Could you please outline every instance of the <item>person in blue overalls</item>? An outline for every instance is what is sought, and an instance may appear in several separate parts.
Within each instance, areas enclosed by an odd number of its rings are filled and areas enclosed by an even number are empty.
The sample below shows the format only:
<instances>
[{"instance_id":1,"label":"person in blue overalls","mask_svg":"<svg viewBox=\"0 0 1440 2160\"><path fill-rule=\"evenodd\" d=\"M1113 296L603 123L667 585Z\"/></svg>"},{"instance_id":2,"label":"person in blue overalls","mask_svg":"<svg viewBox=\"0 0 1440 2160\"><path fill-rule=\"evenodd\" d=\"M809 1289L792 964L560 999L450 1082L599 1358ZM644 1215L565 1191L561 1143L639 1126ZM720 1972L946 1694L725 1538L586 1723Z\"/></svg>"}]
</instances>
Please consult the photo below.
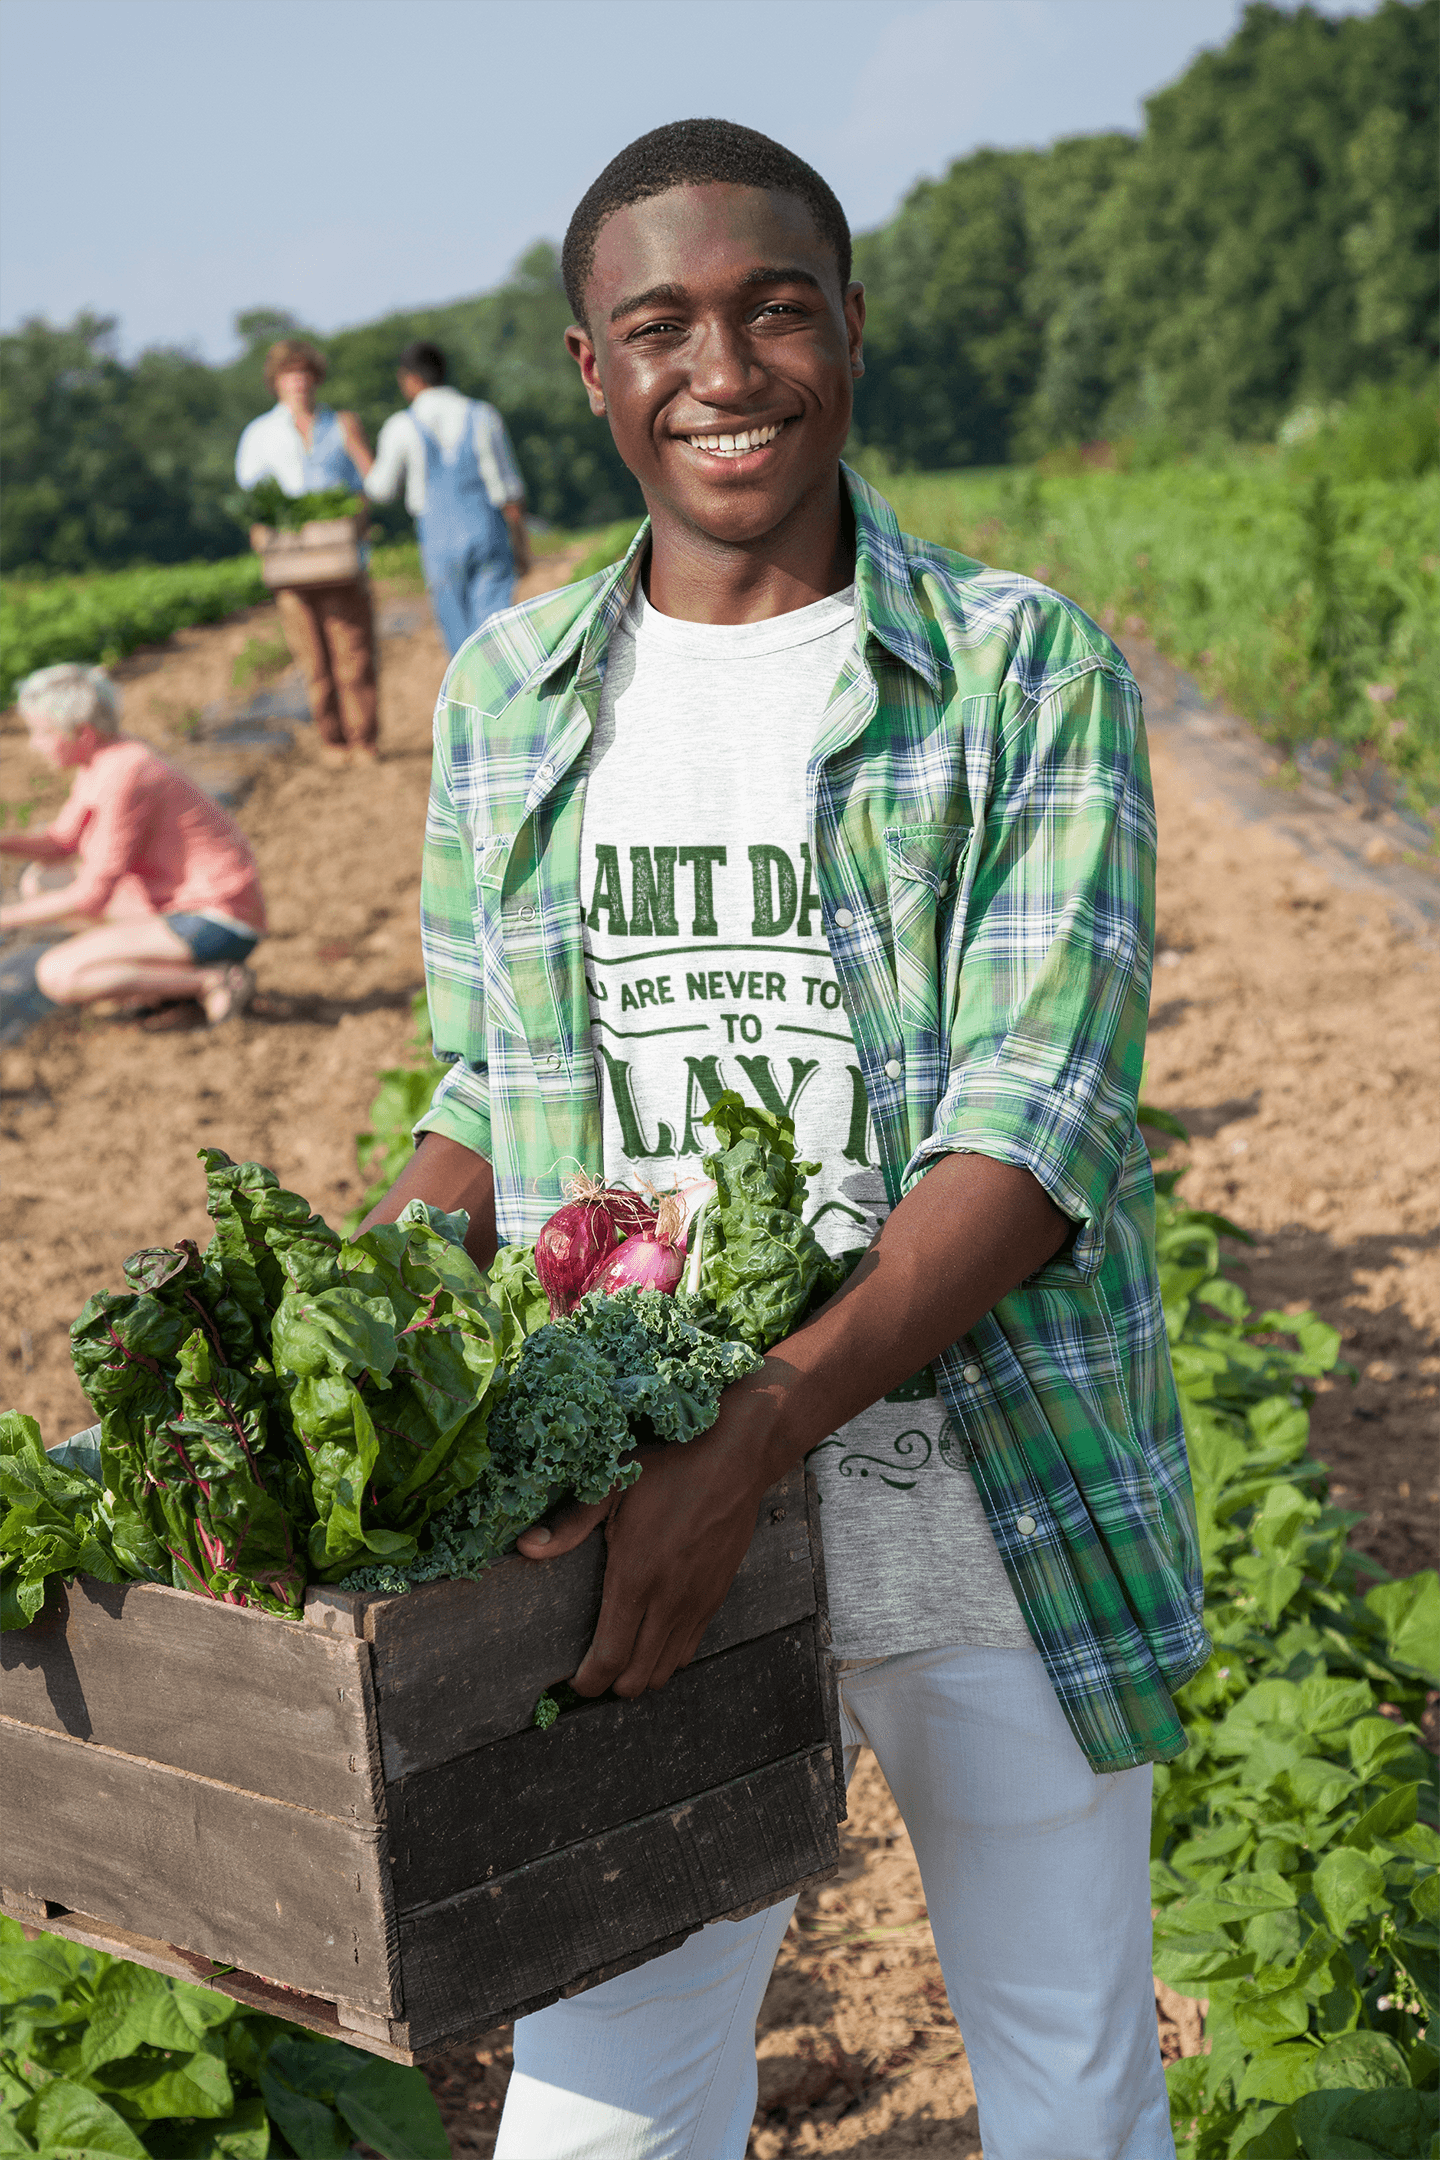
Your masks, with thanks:
<instances>
[{"instance_id":1,"label":"person in blue overalls","mask_svg":"<svg viewBox=\"0 0 1440 2160\"><path fill-rule=\"evenodd\" d=\"M382 426L373 463L364 466L366 494L377 502L394 501L403 482L406 506L417 521L422 561L437 622L452 655L479 626L512 603L516 577L530 569L531 554L524 516L524 486L501 416L491 404L466 397L445 383L446 357L436 345L418 340L402 353L396 376L409 411L392 415Z\"/></svg>"}]
</instances>

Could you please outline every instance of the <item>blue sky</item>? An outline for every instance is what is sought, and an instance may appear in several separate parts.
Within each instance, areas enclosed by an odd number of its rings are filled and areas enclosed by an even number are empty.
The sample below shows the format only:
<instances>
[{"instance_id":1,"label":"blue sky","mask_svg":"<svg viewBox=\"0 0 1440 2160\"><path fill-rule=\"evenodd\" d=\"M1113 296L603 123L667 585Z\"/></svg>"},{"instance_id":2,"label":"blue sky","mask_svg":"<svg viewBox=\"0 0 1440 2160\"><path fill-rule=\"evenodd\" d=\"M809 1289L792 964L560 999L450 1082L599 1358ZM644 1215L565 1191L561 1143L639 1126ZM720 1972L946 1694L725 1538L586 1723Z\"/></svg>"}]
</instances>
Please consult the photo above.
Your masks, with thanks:
<instances>
[{"instance_id":1,"label":"blue sky","mask_svg":"<svg viewBox=\"0 0 1440 2160\"><path fill-rule=\"evenodd\" d=\"M492 286L533 238L560 235L575 201L606 160L632 136L673 117L718 113L772 133L815 164L837 189L856 230L881 222L914 180L978 145L1041 145L1060 135L1139 125L1143 98L1180 73L1197 49L1222 43L1240 17L1240 0L700 0L5 0L0 10L0 324L38 314L62 322L84 306L118 318L125 350L160 342L228 356L234 312L252 305L286 306L321 330ZM1324 0L1327 13L1369 12L1376 0Z\"/></svg>"}]
</instances>

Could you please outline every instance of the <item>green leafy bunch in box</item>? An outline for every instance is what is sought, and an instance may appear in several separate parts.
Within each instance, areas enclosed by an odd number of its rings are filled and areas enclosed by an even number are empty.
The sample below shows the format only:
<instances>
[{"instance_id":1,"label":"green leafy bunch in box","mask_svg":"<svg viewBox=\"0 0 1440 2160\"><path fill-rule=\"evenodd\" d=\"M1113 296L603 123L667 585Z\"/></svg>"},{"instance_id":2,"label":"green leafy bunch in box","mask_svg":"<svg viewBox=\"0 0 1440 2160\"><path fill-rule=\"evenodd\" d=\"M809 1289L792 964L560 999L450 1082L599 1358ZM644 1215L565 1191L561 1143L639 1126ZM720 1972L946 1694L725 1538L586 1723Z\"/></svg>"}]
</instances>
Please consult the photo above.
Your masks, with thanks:
<instances>
[{"instance_id":1,"label":"green leafy bunch in box","mask_svg":"<svg viewBox=\"0 0 1440 2160\"><path fill-rule=\"evenodd\" d=\"M17 1921L0 1916L0 2155L39 2155L41 2160L332 2160L343 2160L360 2140L386 2160L448 2160L450 2143L423 2075L306 2031L210 1989L178 1981L51 1935L28 1939Z\"/></svg>"},{"instance_id":2,"label":"green leafy bunch in box","mask_svg":"<svg viewBox=\"0 0 1440 2160\"><path fill-rule=\"evenodd\" d=\"M1214 1656L1179 1698L1191 1744L1183 1759L1155 1771L1152 1859L1157 1975L1184 1994L1205 1999L1208 2050L1169 2067L1172 2117L1180 2160L1414 2160L1437 2153L1437 1859L1435 1767L1417 1732L1440 1641L1440 1584L1433 1572L1396 1582L1346 1544L1357 1517L1328 1504L1326 1471L1305 1455L1314 1382L1337 1367L1339 1336L1312 1314L1252 1313L1241 1289L1220 1272L1219 1237L1243 1232L1174 1198L1177 1173L1160 1173L1157 1234L1162 1290L1194 1474ZM1143 1121L1175 1131L1174 1121L1147 1110Z\"/></svg>"}]
</instances>

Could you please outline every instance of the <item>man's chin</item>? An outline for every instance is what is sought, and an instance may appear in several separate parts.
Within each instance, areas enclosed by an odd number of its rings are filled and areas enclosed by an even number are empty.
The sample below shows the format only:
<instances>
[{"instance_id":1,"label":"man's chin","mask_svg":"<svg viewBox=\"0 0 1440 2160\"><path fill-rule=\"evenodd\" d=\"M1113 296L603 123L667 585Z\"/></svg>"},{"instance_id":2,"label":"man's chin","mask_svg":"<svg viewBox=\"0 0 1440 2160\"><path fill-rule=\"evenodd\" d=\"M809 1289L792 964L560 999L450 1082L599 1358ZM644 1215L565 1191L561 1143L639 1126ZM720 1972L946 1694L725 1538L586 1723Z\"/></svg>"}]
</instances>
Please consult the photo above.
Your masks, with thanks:
<instances>
[{"instance_id":1,"label":"man's chin","mask_svg":"<svg viewBox=\"0 0 1440 2160\"><path fill-rule=\"evenodd\" d=\"M716 546L753 549L781 530L813 492L813 487L802 490L723 485L668 491L646 500L653 518L658 511L663 521L675 521ZM832 477L838 482L838 459Z\"/></svg>"}]
</instances>

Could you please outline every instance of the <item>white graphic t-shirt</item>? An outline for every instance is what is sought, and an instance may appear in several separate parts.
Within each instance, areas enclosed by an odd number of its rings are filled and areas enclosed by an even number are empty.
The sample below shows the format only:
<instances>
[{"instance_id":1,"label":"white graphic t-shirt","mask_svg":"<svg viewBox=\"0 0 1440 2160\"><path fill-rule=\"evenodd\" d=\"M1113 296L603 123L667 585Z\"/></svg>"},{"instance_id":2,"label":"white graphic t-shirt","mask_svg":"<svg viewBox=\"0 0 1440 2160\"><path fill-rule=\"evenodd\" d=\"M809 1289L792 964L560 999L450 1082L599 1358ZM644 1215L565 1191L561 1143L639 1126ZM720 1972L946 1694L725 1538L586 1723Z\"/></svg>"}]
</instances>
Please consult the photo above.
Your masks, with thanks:
<instances>
[{"instance_id":1,"label":"white graphic t-shirt","mask_svg":"<svg viewBox=\"0 0 1440 2160\"><path fill-rule=\"evenodd\" d=\"M811 1180L804 1214L829 1253L867 1244L888 1210L861 1075L826 942L807 834L805 772L828 699L854 642L854 588L780 617L739 627L690 623L656 613L638 588L611 640L590 765L581 849L585 939L608 1180L661 1187L698 1174L714 1134L699 1121L724 1088L795 1121L799 1156L823 1165ZM835 1656L865 1658L961 1643L1024 1647L1031 1642L965 1462L963 1442L927 1374L848 1424L815 1451Z\"/></svg>"}]
</instances>

